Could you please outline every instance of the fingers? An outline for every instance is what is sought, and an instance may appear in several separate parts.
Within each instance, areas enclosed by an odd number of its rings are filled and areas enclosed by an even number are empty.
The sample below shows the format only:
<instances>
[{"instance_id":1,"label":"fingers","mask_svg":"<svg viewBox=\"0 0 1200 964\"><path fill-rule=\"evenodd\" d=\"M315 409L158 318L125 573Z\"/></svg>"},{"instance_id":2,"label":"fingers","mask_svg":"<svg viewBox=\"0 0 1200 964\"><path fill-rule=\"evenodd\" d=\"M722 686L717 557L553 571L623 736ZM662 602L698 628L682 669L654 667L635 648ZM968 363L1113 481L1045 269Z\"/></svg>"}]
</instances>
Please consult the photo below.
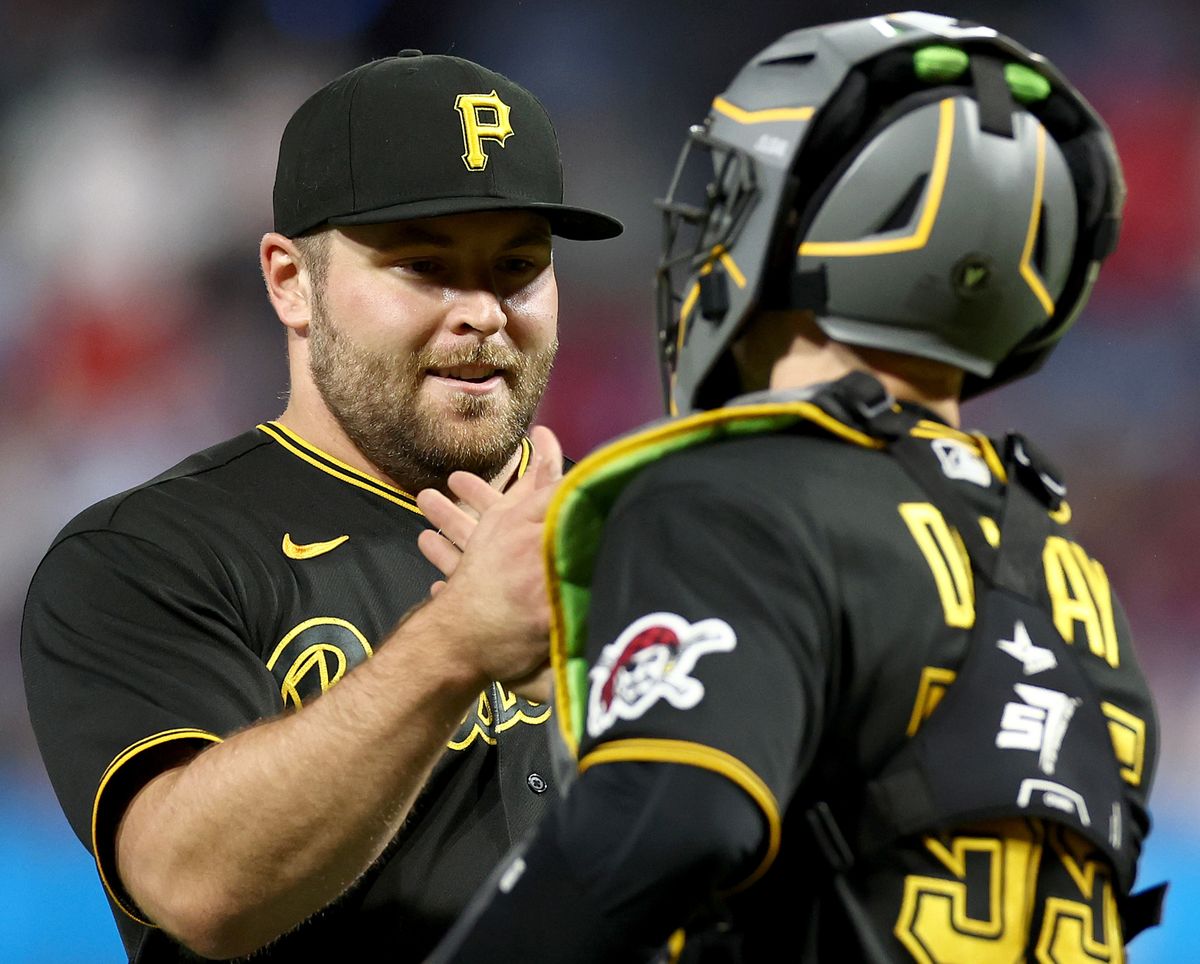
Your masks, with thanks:
<instances>
[{"instance_id":1,"label":"fingers","mask_svg":"<svg viewBox=\"0 0 1200 964\"><path fill-rule=\"evenodd\" d=\"M418 507L430 522L440 527L441 522L454 503L436 489L426 488L418 493L416 499Z\"/></svg>"},{"instance_id":2,"label":"fingers","mask_svg":"<svg viewBox=\"0 0 1200 964\"><path fill-rule=\"evenodd\" d=\"M458 505L441 492L433 489L424 489L417 496L418 506L431 524L437 528L440 534L460 550L465 549L477 524L477 517L471 512Z\"/></svg>"},{"instance_id":3,"label":"fingers","mask_svg":"<svg viewBox=\"0 0 1200 964\"><path fill-rule=\"evenodd\" d=\"M450 492L459 499L459 504L437 489L424 489L417 496L418 507L437 531L427 530L418 537L418 546L424 557L448 578L456 571L482 516L502 501L518 512L515 518L540 524L544 518L557 483L562 477L562 450L558 439L548 427L536 426L531 434L534 445L534 460L528 471L503 494L479 476L463 471L453 472L446 481Z\"/></svg>"},{"instance_id":4,"label":"fingers","mask_svg":"<svg viewBox=\"0 0 1200 964\"><path fill-rule=\"evenodd\" d=\"M423 556L445 576L449 578L457 569L463 553L446 538L430 528L421 532L418 536L418 546Z\"/></svg>"},{"instance_id":5,"label":"fingers","mask_svg":"<svg viewBox=\"0 0 1200 964\"><path fill-rule=\"evenodd\" d=\"M448 488L462 503L462 509L480 516L503 498L509 503L527 498L531 492L556 483L561 479L563 458L561 446L556 436L547 426L536 426L530 435L534 443L533 460L527 471L509 487L507 493L502 493L484 479L471 473L461 471L452 473L447 480ZM438 521L444 533L451 536L457 544L465 548L465 543L453 535L450 528ZM442 511L444 507L437 501L435 511Z\"/></svg>"},{"instance_id":6,"label":"fingers","mask_svg":"<svg viewBox=\"0 0 1200 964\"><path fill-rule=\"evenodd\" d=\"M482 515L488 509L502 498L502 494L488 482L475 474L463 471L456 471L449 476L447 483L451 492L461 500L464 506L478 515Z\"/></svg>"},{"instance_id":7,"label":"fingers","mask_svg":"<svg viewBox=\"0 0 1200 964\"><path fill-rule=\"evenodd\" d=\"M545 518L549 506L557 490L557 485L548 485L541 488L528 497L522 500L519 506L515 507L518 517L529 522L541 523Z\"/></svg>"}]
</instances>

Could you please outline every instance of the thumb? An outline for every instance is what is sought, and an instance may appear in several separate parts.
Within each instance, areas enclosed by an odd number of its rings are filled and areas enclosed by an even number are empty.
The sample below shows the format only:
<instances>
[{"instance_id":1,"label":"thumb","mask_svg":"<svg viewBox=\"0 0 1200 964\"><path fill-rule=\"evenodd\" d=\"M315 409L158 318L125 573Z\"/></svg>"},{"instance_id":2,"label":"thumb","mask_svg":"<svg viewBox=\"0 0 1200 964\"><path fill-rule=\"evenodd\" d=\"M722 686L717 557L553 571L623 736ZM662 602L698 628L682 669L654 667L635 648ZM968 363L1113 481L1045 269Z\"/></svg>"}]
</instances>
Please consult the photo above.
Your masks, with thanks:
<instances>
[{"instance_id":1,"label":"thumb","mask_svg":"<svg viewBox=\"0 0 1200 964\"><path fill-rule=\"evenodd\" d=\"M546 426L539 425L534 427L530 435L537 457L536 472L538 487L554 483L562 478L563 456L561 445L553 431Z\"/></svg>"}]
</instances>

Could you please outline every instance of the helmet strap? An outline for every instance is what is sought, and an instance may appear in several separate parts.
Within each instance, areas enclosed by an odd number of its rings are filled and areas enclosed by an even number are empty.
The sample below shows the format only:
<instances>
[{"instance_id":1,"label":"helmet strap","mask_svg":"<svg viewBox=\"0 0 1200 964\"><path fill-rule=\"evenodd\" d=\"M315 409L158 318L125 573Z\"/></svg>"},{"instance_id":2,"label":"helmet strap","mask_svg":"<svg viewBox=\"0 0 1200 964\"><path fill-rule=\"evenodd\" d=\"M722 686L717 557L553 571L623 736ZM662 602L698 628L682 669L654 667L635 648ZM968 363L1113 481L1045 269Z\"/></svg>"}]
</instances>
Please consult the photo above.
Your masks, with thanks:
<instances>
[{"instance_id":1,"label":"helmet strap","mask_svg":"<svg viewBox=\"0 0 1200 964\"><path fill-rule=\"evenodd\" d=\"M975 52L971 57L971 71L979 111L980 125L983 131L1008 138L1014 138L1013 115L1015 107L1013 96L1004 73L1004 66L998 58Z\"/></svg>"}]
</instances>

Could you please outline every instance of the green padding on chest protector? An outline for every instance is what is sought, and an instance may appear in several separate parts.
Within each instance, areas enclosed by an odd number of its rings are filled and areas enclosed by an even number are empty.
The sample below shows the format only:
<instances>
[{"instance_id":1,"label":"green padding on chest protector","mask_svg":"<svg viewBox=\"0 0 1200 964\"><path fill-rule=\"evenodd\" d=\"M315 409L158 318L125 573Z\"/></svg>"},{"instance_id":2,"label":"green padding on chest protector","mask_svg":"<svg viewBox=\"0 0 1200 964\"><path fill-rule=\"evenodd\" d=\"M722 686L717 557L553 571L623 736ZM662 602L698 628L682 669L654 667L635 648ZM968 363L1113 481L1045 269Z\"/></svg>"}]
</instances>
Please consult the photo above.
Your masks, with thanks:
<instances>
[{"instance_id":1,"label":"green padding on chest protector","mask_svg":"<svg viewBox=\"0 0 1200 964\"><path fill-rule=\"evenodd\" d=\"M566 700L559 700L559 711L574 752L582 738L588 689L587 622L595 560L606 521L621 493L645 467L671 453L724 438L780 432L807 420L858 444L871 445L872 441L856 430L844 425L810 401L755 404L700 413L683 419L660 422L603 447L576 465L562 482L564 488L548 516L552 604L556 610L559 635L554 658L565 661L565 672L560 671L556 679L567 686Z\"/></svg>"}]
</instances>

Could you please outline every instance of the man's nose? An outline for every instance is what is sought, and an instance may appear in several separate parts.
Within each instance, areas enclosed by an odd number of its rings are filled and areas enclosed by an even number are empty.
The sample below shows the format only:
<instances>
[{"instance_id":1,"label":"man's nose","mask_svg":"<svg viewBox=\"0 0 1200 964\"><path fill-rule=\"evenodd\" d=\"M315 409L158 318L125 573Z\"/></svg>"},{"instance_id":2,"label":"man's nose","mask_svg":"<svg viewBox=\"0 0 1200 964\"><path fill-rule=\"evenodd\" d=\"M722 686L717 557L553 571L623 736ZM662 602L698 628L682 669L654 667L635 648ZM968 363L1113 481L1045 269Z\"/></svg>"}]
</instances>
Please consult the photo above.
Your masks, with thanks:
<instances>
[{"instance_id":1,"label":"man's nose","mask_svg":"<svg viewBox=\"0 0 1200 964\"><path fill-rule=\"evenodd\" d=\"M454 296L454 303L449 319L456 333L466 334L475 331L486 337L503 330L507 323L507 317L499 295L489 287L480 286L469 289L455 291Z\"/></svg>"}]
</instances>

